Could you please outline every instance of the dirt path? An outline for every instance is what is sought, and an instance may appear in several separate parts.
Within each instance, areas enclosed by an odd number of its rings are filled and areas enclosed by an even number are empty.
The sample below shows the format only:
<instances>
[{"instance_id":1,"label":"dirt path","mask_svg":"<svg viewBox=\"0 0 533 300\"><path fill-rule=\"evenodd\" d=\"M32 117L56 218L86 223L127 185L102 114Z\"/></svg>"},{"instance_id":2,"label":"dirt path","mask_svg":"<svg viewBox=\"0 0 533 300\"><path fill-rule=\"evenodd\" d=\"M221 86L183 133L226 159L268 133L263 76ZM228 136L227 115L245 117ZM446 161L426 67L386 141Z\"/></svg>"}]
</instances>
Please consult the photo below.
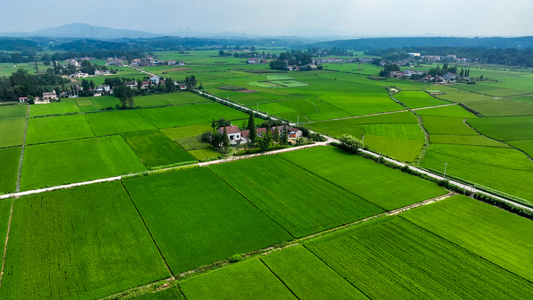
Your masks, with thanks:
<instances>
[{"instance_id":1,"label":"dirt path","mask_svg":"<svg viewBox=\"0 0 533 300\"><path fill-rule=\"evenodd\" d=\"M10 230L12 217L13 213L13 209L15 200L13 200L11 207L10 214L8 222L8 226L7 230L3 256L2 263L2 267L0 273L0 287L2 286L2 282L4 271L5 266L5 262L7 251L8 242Z\"/></svg>"},{"instance_id":2,"label":"dirt path","mask_svg":"<svg viewBox=\"0 0 533 300\"><path fill-rule=\"evenodd\" d=\"M26 115L25 128L23 142L21 150L21 157L20 157L18 173L17 178L16 192L19 192L20 190L21 174L23 161L25 148L27 135L28 127L29 114L30 110L30 105L28 105Z\"/></svg>"}]
</instances>

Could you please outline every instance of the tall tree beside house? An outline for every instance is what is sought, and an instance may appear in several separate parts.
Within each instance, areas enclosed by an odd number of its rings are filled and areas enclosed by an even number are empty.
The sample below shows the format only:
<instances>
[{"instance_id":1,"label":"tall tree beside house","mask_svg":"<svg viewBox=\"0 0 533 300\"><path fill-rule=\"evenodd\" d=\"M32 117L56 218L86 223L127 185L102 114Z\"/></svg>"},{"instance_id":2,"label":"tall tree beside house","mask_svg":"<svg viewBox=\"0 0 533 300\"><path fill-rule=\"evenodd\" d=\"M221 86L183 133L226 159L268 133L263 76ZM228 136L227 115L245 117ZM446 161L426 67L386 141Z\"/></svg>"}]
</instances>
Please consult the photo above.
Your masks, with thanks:
<instances>
[{"instance_id":1,"label":"tall tree beside house","mask_svg":"<svg viewBox=\"0 0 533 300\"><path fill-rule=\"evenodd\" d=\"M249 136L249 140L250 140L252 145L256 142L257 136L257 134L255 126L255 122L253 112L250 112L250 116L248 122Z\"/></svg>"},{"instance_id":2,"label":"tall tree beside house","mask_svg":"<svg viewBox=\"0 0 533 300\"><path fill-rule=\"evenodd\" d=\"M459 75L461 78L464 77L464 68L462 67Z\"/></svg>"},{"instance_id":3,"label":"tall tree beside house","mask_svg":"<svg viewBox=\"0 0 533 300\"><path fill-rule=\"evenodd\" d=\"M274 132L273 137L274 142L279 143L280 141L280 133L277 125L276 124Z\"/></svg>"},{"instance_id":4,"label":"tall tree beside house","mask_svg":"<svg viewBox=\"0 0 533 300\"><path fill-rule=\"evenodd\" d=\"M222 143L225 148L228 148L230 144L230 142L227 131L227 127L224 127L223 131L223 135L222 139L223 137Z\"/></svg>"},{"instance_id":5,"label":"tall tree beside house","mask_svg":"<svg viewBox=\"0 0 533 300\"><path fill-rule=\"evenodd\" d=\"M216 134L216 123L214 119L213 117L211 125L213 132L213 134Z\"/></svg>"},{"instance_id":6,"label":"tall tree beside house","mask_svg":"<svg viewBox=\"0 0 533 300\"><path fill-rule=\"evenodd\" d=\"M188 91L193 91L195 86L197 85L197 81L194 75L189 76L191 77L187 76L185 79L185 83Z\"/></svg>"},{"instance_id":7,"label":"tall tree beside house","mask_svg":"<svg viewBox=\"0 0 533 300\"><path fill-rule=\"evenodd\" d=\"M118 97L122 105L122 107L127 108L125 107L133 108L134 106L134 102L133 95L134 97L134 92L131 88L127 87L124 85L120 85L114 89L114 95Z\"/></svg>"},{"instance_id":8,"label":"tall tree beside house","mask_svg":"<svg viewBox=\"0 0 533 300\"><path fill-rule=\"evenodd\" d=\"M260 148L261 148L261 151L267 151L269 148L272 142L272 134L270 129L268 127L267 130L263 133L262 137L258 139L258 143Z\"/></svg>"},{"instance_id":9,"label":"tall tree beside house","mask_svg":"<svg viewBox=\"0 0 533 300\"><path fill-rule=\"evenodd\" d=\"M90 83L90 87L94 92L95 86L95 84L93 80L91 80Z\"/></svg>"},{"instance_id":10,"label":"tall tree beside house","mask_svg":"<svg viewBox=\"0 0 533 300\"><path fill-rule=\"evenodd\" d=\"M281 135L281 139L280 143L283 145L287 145L288 143L288 139L289 135L288 130L286 124L284 124L283 127Z\"/></svg>"},{"instance_id":11,"label":"tall tree beside house","mask_svg":"<svg viewBox=\"0 0 533 300\"><path fill-rule=\"evenodd\" d=\"M171 78L167 78L165 81L165 84L167 92L171 92L174 91L175 87L174 83Z\"/></svg>"}]
</instances>

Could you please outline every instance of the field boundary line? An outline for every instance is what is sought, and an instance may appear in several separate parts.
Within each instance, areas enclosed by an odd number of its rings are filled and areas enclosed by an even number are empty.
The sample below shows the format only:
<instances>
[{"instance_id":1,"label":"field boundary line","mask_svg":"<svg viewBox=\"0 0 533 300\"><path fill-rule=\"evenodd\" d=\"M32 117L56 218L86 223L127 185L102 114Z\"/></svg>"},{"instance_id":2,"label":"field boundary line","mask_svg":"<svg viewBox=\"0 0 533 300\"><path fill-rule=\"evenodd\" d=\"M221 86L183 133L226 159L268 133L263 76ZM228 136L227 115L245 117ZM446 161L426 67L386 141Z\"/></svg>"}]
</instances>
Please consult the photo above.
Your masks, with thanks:
<instances>
[{"instance_id":1,"label":"field boundary line","mask_svg":"<svg viewBox=\"0 0 533 300\"><path fill-rule=\"evenodd\" d=\"M28 105L26 115L25 129L22 147L21 148L21 154L19 163L19 167L18 171L17 178L16 192L20 192L21 174L25 148L26 144L27 135L28 127L29 115L30 109L30 105Z\"/></svg>"},{"instance_id":2,"label":"field boundary line","mask_svg":"<svg viewBox=\"0 0 533 300\"><path fill-rule=\"evenodd\" d=\"M254 207L262 213L273 222L276 224L290 235L293 239L295 238L293 234L292 234L284 227L278 222L270 216L254 203L247 197L238 190L237 189L218 174L210 168L206 168L211 172L215 175L215 176L221 180L232 189L235 191L245 199Z\"/></svg>"},{"instance_id":3,"label":"field boundary line","mask_svg":"<svg viewBox=\"0 0 533 300\"><path fill-rule=\"evenodd\" d=\"M123 188L127 194L131 202L138 214L143 224L150 236L160 255L168 271L171 276L170 278L173 280L175 279L174 275L163 254L159 246L155 240L143 217L142 216L137 206L134 201L129 192L122 181L121 180L121 184Z\"/></svg>"},{"instance_id":4,"label":"field boundary line","mask_svg":"<svg viewBox=\"0 0 533 300\"><path fill-rule=\"evenodd\" d=\"M474 252L469 249L465 248L458 244L444 237L439 234L419 225L408 219L402 216L400 216L401 219L408 222L429 233L461 249L462 249L472 255L472 256L477 257L486 262L502 270L515 276L519 277L528 282L533 284L533 281L530 280L505 268L494 262Z\"/></svg>"},{"instance_id":5,"label":"field boundary line","mask_svg":"<svg viewBox=\"0 0 533 300\"><path fill-rule=\"evenodd\" d=\"M271 269L260 257L259 260L269 271L272 274L286 287L286 289L290 291L296 299L300 300L300 299L296 294L281 278L273 271Z\"/></svg>"},{"instance_id":6,"label":"field boundary line","mask_svg":"<svg viewBox=\"0 0 533 300\"><path fill-rule=\"evenodd\" d=\"M97 179L95 180L82 182L63 185L32 190L14 193L0 195L0 200L9 198L14 197L18 197L36 194L51 191L70 188L80 186L88 185L96 183L116 181L122 179L122 176L115 176L117 177L112 177L101 179Z\"/></svg>"},{"instance_id":7,"label":"field boundary line","mask_svg":"<svg viewBox=\"0 0 533 300\"><path fill-rule=\"evenodd\" d=\"M303 242L315 238L320 238L336 231L344 230L356 225L378 218L391 216L390 213L399 214L404 211L426 205L446 199L455 194L453 191L446 194L409 205L389 212L385 212L362 219L358 220L307 236L298 239L294 239L288 242L283 242L275 245L241 254L243 258L250 259L265 256L275 252L281 251L285 249L299 245ZM171 277L160 280L162 281L177 282L176 286L179 286L179 282L186 279L204 274L210 271L222 268L232 264L226 260L222 260L220 261L212 262L211 264L200 266L194 269L186 271ZM112 299L113 296L121 294L128 291L136 291L144 287L150 287L155 283L150 283L119 292L100 298L101 299ZM150 290L140 294L135 294L135 296L152 292L151 288ZM131 298L131 296L125 295L124 299ZM311 252L316 256L313 252L306 248L306 250ZM341 277L346 280L342 275Z\"/></svg>"},{"instance_id":8,"label":"field boundary line","mask_svg":"<svg viewBox=\"0 0 533 300\"><path fill-rule=\"evenodd\" d=\"M365 296L369 299L373 299L369 296L358 287L354 284L332 267L320 257L317 255L310 249L304 245L302 245L306 250L323 263L331 270L340 276L345 281L359 291Z\"/></svg>"},{"instance_id":9,"label":"field boundary line","mask_svg":"<svg viewBox=\"0 0 533 300\"><path fill-rule=\"evenodd\" d=\"M2 285L2 283L5 265L5 261L6 259L8 242L10 230L12 218L14 208L14 204L16 199L13 199L11 206L10 215L8 223L8 228L7 228L5 244L2 262L2 267L0 273L0 288Z\"/></svg>"},{"instance_id":10,"label":"field boundary line","mask_svg":"<svg viewBox=\"0 0 533 300\"><path fill-rule=\"evenodd\" d=\"M500 140L487 136L480 132L470 124L468 122L466 117L464 120L463 118L463 123L464 123L474 131L480 135L486 137L490 139L501 143L508 146L509 147L523 153L532 163L533 161L533 159L529 154L522 150L513 146L502 140Z\"/></svg>"}]
</instances>

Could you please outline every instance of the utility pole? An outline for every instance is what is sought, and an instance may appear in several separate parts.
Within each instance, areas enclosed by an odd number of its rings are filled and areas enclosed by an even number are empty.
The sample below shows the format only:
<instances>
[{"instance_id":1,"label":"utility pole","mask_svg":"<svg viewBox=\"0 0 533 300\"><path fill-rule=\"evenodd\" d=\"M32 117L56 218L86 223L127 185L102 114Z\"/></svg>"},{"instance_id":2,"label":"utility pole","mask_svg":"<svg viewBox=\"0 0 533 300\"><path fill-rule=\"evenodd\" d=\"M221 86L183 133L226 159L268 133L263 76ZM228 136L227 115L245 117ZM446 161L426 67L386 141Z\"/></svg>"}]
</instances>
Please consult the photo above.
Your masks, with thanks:
<instances>
[{"instance_id":1,"label":"utility pole","mask_svg":"<svg viewBox=\"0 0 533 300\"><path fill-rule=\"evenodd\" d=\"M446 179L446 174L447 162L445 162L444 174L443 175L444 179Z\"/></svg>"}]
</instances>

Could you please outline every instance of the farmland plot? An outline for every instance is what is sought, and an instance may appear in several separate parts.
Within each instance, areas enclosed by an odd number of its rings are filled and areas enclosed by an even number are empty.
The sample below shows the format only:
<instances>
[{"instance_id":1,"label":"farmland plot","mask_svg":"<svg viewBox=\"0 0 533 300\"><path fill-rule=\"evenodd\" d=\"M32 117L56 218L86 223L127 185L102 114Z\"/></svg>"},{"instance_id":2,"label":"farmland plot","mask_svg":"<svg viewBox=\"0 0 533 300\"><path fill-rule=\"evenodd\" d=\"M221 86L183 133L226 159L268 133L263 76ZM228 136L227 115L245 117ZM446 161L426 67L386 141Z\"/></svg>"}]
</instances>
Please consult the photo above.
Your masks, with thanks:
<instances>
[{"instance_id":1,"label":"farmland plot","mask_svg":"<svg viewBox=\"0 0 533 300\"><path fill-rule=\"evenodd\" d=\"M28 125L27 144L33 144L49 142L95 137L88 123L83 115L68 115L66 116L36 118L28 119Z\"/></svg>"},{"instance_id":2,"label":"farmland plot","mask_svg":"<svg viewBox=\"0 0 533 300\"><path fill-rule=\"evenodd\" d=\"M398 170L394 170L371 161L354 155L333 147L314 147L314 148L284 153L278 155L290 161L295 163L361 197L386 209L391 210L445 194L445 190L434 184L416 177L405 174Z\"/></svg>"},{"instance_id":3,"label":"farmland plot","mask_svg":"<svg viewBox=\"0 0 533 300\"><path fill-rule=\"evenodd\" d=\"M364 139L365 144L369 149L379 153L401 161L408 162L413 162L418 156L424 145L424 141L411 140L391 137L375 136L376 135L365 134Z\"/></svg>"},{"instance_id":4,"label":"farmland plot","mask_svg":"<svg viewBox=\"0 0 533 300\"><path fill-rule=\"evenodd\" d=\"M9 224L9 217L10 217L13 200L12 198L8 198L10 199L5 199L0 201L0 243L2 246L1 245L0 249L4 249L5 242L8 228Z\"/></svg>"},{"instance_id":5,"label":"farmland plot","mask_svg":"<svg viewBox=\"0 0 533 300\"><path fill-rule=\"evenodd\" d=\"M510 213L482 202L474 200L464 196L456 196L446 200L402 213L403 217L424 228L508 270L533 282L533 261L531 257L531 250L533 246L533 223L529 220Z\"/></svg>"},{"instance_id":6,"label":"farmland plot","mask_svg":"<svg viewBox=\"0 0 533 300\"><path fill-rule=\"evenodd\" d=\"M533 115L533 104L529 104L513 100L505 99L491 99L489 100L475 101L471 101L466 104L468 107L476 111L485 116L518 116Z\"/></svg>"},{"instance_id":7,"label":"farmland plot","mask_svg":"<svg viewBox=\"0 0 533 300\"><path fill-rule=\"evenodd\" d=\"M156 131L143 131L127 133L123 134L124 139L136 153L145 165L150 168L153 167L167 165L182 162L193 161L197 160L178 144L172 141L157 129Z\"/></svg>"},{"instance_id":8,"label":"farmland plot","mask_svg":"<svg viewBox=\"0 0 533 300\"><path fill-rule=\"evenodd\" d=\"M108 157L103 149L113 149L101 146L96 138L72 141L26 146L22 170L21 189L25 190L50 186L62 185L67 183L87 181L117 175L112 166L115 162L109 160L114 157L117 158L116 166L118 170L124 170L130 168L129 166L125 167L120 161L131 156L126 152L124 157L120 157L116 154L112 154ZM132 167L135 167L135 162L132 162Z\"/></svg>"},{"instance_id":9,"label":"farmland plot","mask_svg":"<svg viewBox=\"0 0 533 300\"><path fill-rule=\"evenodd\" d=\"M152 124L159 128L163 128L192 125L203 124L208 122L206 119L199 116L190 112L185 106L172 106L170 107L166 107L145 109L137 110L137 112Z\"/></svg>"},{"instance_id":10,"label":"farmland plot","mask_svg":"<svg viewBox=\"0 0 533 300\"><path fill-rule=\"evenodd\" d=\"M100 136L144 130L157 129L134 110L125 110L121 111L115 111L84 114L95 135Z\"/></svg>"},{"instance_id":11,"label":"farmland plot","mask_svg":"<svg viewBox=\"0 0 533 300\"><path fill-rule=\"evenodd\" d=\"M471 129L468 125L463 122L463 118L451 117L431 116L423 116L424 126L430 134L441 134L464 135L479 135L475 131Z\"/></svg>"},{"instance_id":12,"label":"farmland plot","mask_svg":"<svg viewBox=\"0 0 533 300\"><path fill-rule=\"evenodd\" d=\"M279 224L295 237L301 237L364 218L382 212L380 208L297 166L279 157L271 156L265 156L257 158L210 166L210 168L255 205Z\"/></svg>"},{"instance_id":13,"label":"farmland plot","mask_svg":"<svg viewBox=\"0 0 533 300\"><path fill-rule=\"evenodd\" d=\"M204 103L211 102L210 100L192 93L181 92L177 93L173 93L145 96L137 97L135 99L135 105L142 107L153 107L160 106L179 105L199 103Z\"/></svg>"},{"instance_id":14,"label":"farmland plot","mask_svg":"<svg viewBox=\"0 0 533 300\"><path fill-rule=\"evenodd\" d=\"M140 159L133 150L124 140L121 136L110 136L98 138L98 142L103 151L108 159L111 165L114 174L121 174L119 175L146 170L146 168Z\"/></svg>"},{"instance_id":15,"label":"farmland plot","mask_svg":"<svg viewBox=\"0 0 533 300\"><path fill-rule=\"evenodd\" d=\"M423 116L438 116L447 117L474 118L475 115L459 105L452 105L450 106L430 108L427 108L415 110L418 115Z\"/></svg>"},{"instance_id":16,"label":"farmland plot","mask_svg":"<svg viewBox=\"0 0 533 300\"><path fill-rule=\"evenodd\" d=\"M436 99L430 96L428 93L420 91L402 91L399 93L394 95L395 98L402 102L410 108L417 108L449 104L449 102L441 100Z\"/></svg>"},{"instance_id":17,"label":"farmland plot","mask_svg":"<svg viewBox=\"0 0 533 300\"><path fill-rule=\"evenodd\" d=\"M533 165L529 159L522 153L514 149L508 148L486 147L446 144L432 144L421 164L421 166L434 170L440 173L444 172L444 163L447 162L447 174L459 178L481 185L533 201Z\"/></svg>"},{"instance_id":18,"label":"farmland plot","mask_svg":"<svg viewBox=\"0 0 533 300\"><path fill-rule=\"evenodd\" d=\"M273 245L291 239L290 235L209 170L204 168L193 168L185 170L125 180L124 183L170 267L175 274L227 258L236 253L243 253Z\"/></svg>"},{"instance_id":19,"label":"farmland plot","mask_svg":"<svg viewBox=\"0 0 533 300\"><path fill-rule=\"evenodd\" d=\"M140 300L177 300L184 299L178 287L172 287L156 293L150 293L142 295L138 297L133 298L133 299Z\"/></svg>"},{"instance_id":20,"label":"farmland plot","mask_svg":"<svg viewBox=\"0 0 533 300\"><path fill-rule=\"evenodd\" d=\"M186 297L191 300L198 299L281 299L298 299L284 285L258 258L233 265L205 274L186 280L179 284Z\"/></svg>"},{"instance_id":21,"label":"farmland plot","mask_svg":"<svg viewBox=\"0 0 533 300\"><path fill-rule=\"evenodd\" d=\"M261 259L276 276L281 279L286 286L300 299L367 299L367 297L356 288L350 284L323 262L302 246L294 246L262 257Z\"/></svg>"},{"instance_id":22,"label":"farmland plot","mask_svg":"<svg viewBox=\"0 0 533 300\"><path fill-rule=\"evenodd\" d=\"M484 118L468 119L468 123L470 124L484 135L500 140L524 140L533 139L533 116L529 117L492 117Z\"/></svg>"},{"instance_id":23,"label":"farmland plot","mask_svg":"<svg viewBox=\"0 0 533 300\"><path fill-rule=\"evenodd\" d=\"M3 134L0 134L0 147L8 147L22 145L24 137L26 118L16 118L14 119L0 119L0 132Z\"/></svg>"},{"instance_id":24,"label":"farmland plot","mask_svg":"<svg viewBox=\"0 0 533 300\"><path fill-rule=\"evenodd\" d=\"M75 101L67 101L65 102L56 102L47 104L33 105L30 106L30 112L29 116L32 117L39 116L54 115L58 115L70 113L78 113L81 111Z\"/></svg>"},{"instance_id":25,"label":"farmland plot","mask_svg":"<svg viewBox=\"0 0 533 300\"><path fill-rule=\"evenodd\" d=\"M0 119L23 118L26 116L26 112L28 108L28 105L23 104L25 105L1 105L0 108Z\"/></svg>"},{"instance_id":26,"label":"farmland plot","mask_svg":"<svg viewBox=\"0 0 533 300\"><path fill-rule=\"evenodd\" d=\"M170 276L164 263L129 198L119 181L45 193L17 199L15 204L6 259L6 270L0 290L0 296L4 299L64 299L97 298Z\"/></svg>"},{"instance_id":27,"label":"farmland plot","mask_svg":"<svg viewBox=\"0 0 533 300\"><path fill-rule=\"evenodd\" d=\"M0 149L0 194L3 194L15 191L18 173L20 156L21 156L21 147L14 147L12 148Z\"/></svg>"},{"instance_id":28,"label":"farmland plot","mask_svg":"<svg viewBox=\"0 0 533 300\"><path fill-rule=\"evenodd\" d=\"M306 246L326 263L353 284L370 298L389 298L392 294L396 298L417 299L442 298L446 299L457 298L484 298L487 294L497 298L528 298L533 296L533 284L501 268L413 224L398 217L387 217L365 223L348 230L311 242Z\"/></svg>"},{"instance_id":29,"label":"farmland plot","mask_svg":"<svg viewBox=\"0 0 533 300\"><path fill-rule=\"evenodd\" d=\"M231 108L218 103L204 103L206 104L201 104L185 106L184 107L186 110L201 117L207 121L205 122L210 122L214 119L217 120L221 118L228 120L233 120L246 119L250 116L248 114Z\"/></svg>"},{"instance_id":30,"label":"farmland plot","mask_svg":"<svg viewBox=\"0 0 533 300\"><path fill-rule=\"evenodd\" d=\"M533 157L533 140L519 140L517 141L507 141L507 143L523 151L531 157Z\"/></svg>"}]
</instances>

